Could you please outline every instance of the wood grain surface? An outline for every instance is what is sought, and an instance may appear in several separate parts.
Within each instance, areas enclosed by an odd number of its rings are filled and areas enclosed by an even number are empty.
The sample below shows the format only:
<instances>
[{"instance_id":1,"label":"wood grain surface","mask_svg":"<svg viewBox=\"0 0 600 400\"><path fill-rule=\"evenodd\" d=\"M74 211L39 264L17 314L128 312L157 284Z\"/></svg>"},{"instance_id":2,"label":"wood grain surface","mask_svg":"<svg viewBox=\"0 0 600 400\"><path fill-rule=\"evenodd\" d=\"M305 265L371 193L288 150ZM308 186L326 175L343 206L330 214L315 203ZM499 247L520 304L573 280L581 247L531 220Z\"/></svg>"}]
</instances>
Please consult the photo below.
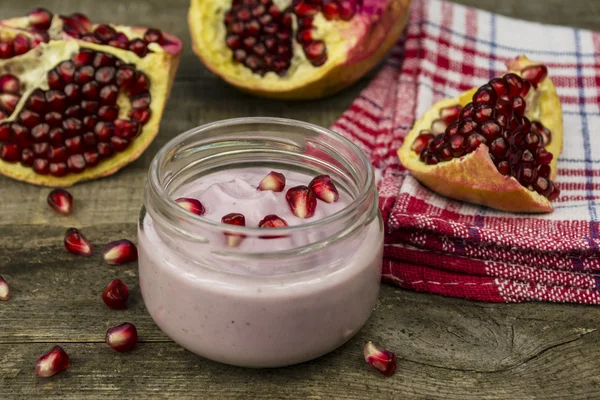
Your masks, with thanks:
<instances>
[{"instance_id":1,"label":"wood grain surface","mask_svg":"<svg viewBox=\"0 0 600 400\"><path fill-rule=\"evenodd\" d=\"M156 151L173 136L197 125L225 118L262 115L294 118L328 126L345 110L376 71L353 87L329 99L309 102L282 102L254 98L232 89L207 71L192 54L186 23L187 1L52 0L41 2L25 0L0 2L0 18L15 17L40 4L58 13L81 10L96 21L138 25L151 25L180 36L184 42L182 61L157 139L140 159L112 177L72 187L76 212L66 218L49 211L45 201L49 190L0 177L0 274L12 283L13 300L0 303L0 399L282 399L573 399L600 398L600 307L542 304L485 304L414 293L383 285L377 308L365 328L344 347L318 360L285 369L255 370L230 367L202 359L173 343L156 327L143 306L137 282L137 265L108 266L101 261L100 250L103 244L122 237L134 239L148 165ZM600 2L596 0L461 0L462 3L525 19L600 30ZM391 378L379 377L362 360L362 344L368 340L377 340L395 351L399 358L398 372ZM107 327L126 321L136 323L142 343L130 354L116 354L102 341ZM69 371L48 379L37 378L33 370L35 359L55 344L61 344L73 359ZM99 295L107 283L117 276L130 286L132 299L128 310L110 311L102 303ZM97 248L91 258L76 257L64 252L61 242L67 226L81 227Z\"/></svg>"}]
</instances>

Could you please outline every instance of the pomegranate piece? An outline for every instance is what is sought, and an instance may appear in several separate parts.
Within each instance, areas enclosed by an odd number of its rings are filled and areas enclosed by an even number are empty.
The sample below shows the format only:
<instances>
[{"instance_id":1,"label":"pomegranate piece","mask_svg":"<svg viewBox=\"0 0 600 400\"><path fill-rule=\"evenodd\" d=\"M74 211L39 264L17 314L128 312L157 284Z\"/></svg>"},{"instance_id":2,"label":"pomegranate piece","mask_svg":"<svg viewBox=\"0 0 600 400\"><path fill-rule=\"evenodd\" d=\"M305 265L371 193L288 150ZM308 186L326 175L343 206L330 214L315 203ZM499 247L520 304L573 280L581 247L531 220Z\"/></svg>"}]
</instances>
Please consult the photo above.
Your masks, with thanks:
<instances>
[{"instance_id":1,"label":"pomegranate piece","mask_svg":"<svg viewBox=\"0 0 600 400\"><path fill-rule=\"evenodd\" d=\"M334 184L329 175L321 175L314 178L310 183L308 187L311 189L316 197L317 198L328 203L336 202L339 198L339 194Z\"/></svg>"},{"instance_id":2,"label":"pomegranate piece","mask_svg":"<svg viewBox=\"0 0 600 400\"><path fill-rule=\"evenodd\" d=\"M363 350L365 361L383 375L388 377L393 375L395 373L397 365L397 360L395 354L388 350L370 341L365 344L365 345Z\"/></svg>"},{"instance_id":3,"label":"pomegranate piece","mask_svg":"<svg viewBox=\"0 0 600 400\"><path fill-rule=\"evenodd\" d=\"M487 146L493 161L500 174L513 177L523 186L549 198L550 191L540 189L549 185L533 185L542 166L550 163L552 155L543 148L551 141L551 132L539 121L531 121L525 116L527 104L521 95L531 80L535 86L548 76L546 66L537 65L523 69L524 79L515 73L509 73L501 78L494 78L478 89L472 98L473 101L461 109L459 105L442 108L440 112L440 119L432 122L431 131L435 132L441 130L435 126L442 121L451 122L439 136L433 136L426 130L418 136L411 145L411 149L419 155L422 162L429 165L433 165L459 158L473 152L481 145ZM552 181L552 188L558 193L560 192Z\"/></svg>"},{"instance_id":4,"label":"pomegranate piece","mask_svg":"<svg viewBox=\"0 0 600 400\"><path fill-rule=\"evenodd\" d=\"M6 280L1 276L0 277L0 299L1 301L5 301L9 300L10 296L10 288Z\"/></svg>"},{"instance_id":5,"label":"pomegranate piece","mask_svg":"<svg viewBox=\"0 0 600 400\"><path fill-rule=\"evenodd\" d=\"M124 309L128 300L129 292L127 285L119 279L115 279L109 283L109 284L105 289L102 294L102 299L107 306L112 309Z\"/></svg>"},{"instance_id":6,"label":"pomegranate piece","mask_svg":"<svg viewBox=\"0 0 600 400\"><path fill-rule=\"evenodd\" d=\"M134 324L126 322L120 325L107 329L105 339L106 343L113 349L119 352L126 352L135 348L138 342L138 335L137 330Z\"/></svg>"},{"instance_id":7,"label":"pomegranate piece","mask_svg":"<svg viewBox=\"0 0 600 400\"><path fill-rule=\"evenodd\" d=\"M188 19L192 36L194 50L209 68L231 83L247 91L270 97L287 98L312 98L325 96L353 83L381 60L401 35L409 2L399 2L395 0L379 0L363 5L363 0L291 0L287 1L267 0L235 0L226 4L231 6L223 12L223 2L219 0L192 0ZM216 62L215 53L230 54L230 60ZM225 35L216 34L224 29Z\"/></svg>"},{"instance_id":8,"label":"pomegranate piece","mask_svg":"<svg viewBox=\"0 0 600 400\"><path fill-rule=\"evenodd\" d=\"M63 189L54 189L48 194L47 201L51 208L52 208L57 212L63 215L69 215L72 210L73 199L71 194L67 190Z\"/></svg>"},{"instance_id":9,"label":"pomegranate piece","mask_svg":"<svg viewBox=\"0 0 600 400\"><path fill-rule=\"evenodd\" d=\"M129 262L137 261L138 257L137 247L130 241L126 239L120 239L122 240L115 241L108 244L104 247L103 254L104 261L108 264L114 265L118 265L123 264Z\"/></svg>"},{"instance_id":10,"label":"pomegranate piece","mask_svg":"<svg viewBox=\"0 0 600 400\"><path fill-rule=\"evenodd\" d=\"M299 185L301 186L296 186L289 189L286 194L286 199L292 212L296 217L305 219L313 216L316 209L316 203L317 201L314 192L307 186Z\"/></svg>"},{"instance_id":11,"label":"pomegranate piece","mask_svg":"<svg viewBox=\"0 0 600 400\"><path fill-rule=\"evenodd\" d=\"M66 249L70 252L77 255L88 256L92 256L92 246L82 233L78 229L74 228L70 228L65 232L64 244Z\"/></svg>"},{"instance_id":12,"label":"pomegranate piece","mask_svg":"<svg viewBox=\"0 0 600 400\"><path fill-rule=\"evenodd\" d=\"M239 213L231 213L222 217L221 222L224 224L239 226L246 226L245 219L244 215ZM245 235L228 232L225 232L226 242L229 247L237 247L245 237Z\"/></svg>"},{"instance_id":13,"label":"pomegranate piece","mask_svg":"<svg viewBox=\"0 0 600 400\"><path fill-rule=\"evenodd\" d=\"M9 130L19 131L19 135L7 135L0 131L0 157L4 161L0 173L27 182L55 187L67 187L79 181L110 175L137 158L156 136L157 126L148 122L160 118L181 49L181 42L175 37L156 29L94 24L84 15L79 13L54 17L47 9L34 9L27 16L0 21L0 37L12 40L0 39L0 70L12 72L0 76L0 120L11 117L6 123ZM60 160L51 160L48 152L39 151L46 146L63 147L67 148L67 157ZM107 136L96 137L95 123L102 122L114 122L118 127ZM53 46L40 46L35 53L36 63L26 62L13 57L25 54L41 43L51 41ZM134 97L145 93L148 101L143 108L133 107ZM124 56L123 50L129 52L131 47L138 54L151 59L142 61ZM58 135L55 130L50 138L44 130L65 129ZM93 49L84 47L83 41L99 44ZM46 80L31 81L32 76L45 76ZM27 97L23 103L19 101L25 92ZM29 168L31 173L24 173L23 167ZM5 58L14 58L5 65ZM32 147L35 142L38 151Z\"/></svg>"},{"instance_id":14,"label":"pomegranate piece","mask_svg":"<svg viewBox=\"0 0 600 400\"><path fill-rule=\"evenodd\" d=\"M194 214L201 216L205 214L205 208L199 200L191 198L183 198L183 197L175 200L181 207Z\"/></svg>"},{"instance_id":15,"label":"pomegranate piece","mask_svg":"<svg viewBox=\"0 0 600 400\"><path fill-rule=\"evenodd\" d=\"M265 191L281 192L284 190L286 182L285 176L283 174L273 171L272 171L264 177L259 184L257 188L258 190Z\"/></svg>"},{"instance_id":16,"label":"pomegranate piece","mask_svg":"<svg viewBox=\"0 0 600 400\"><path fill-rule=\"evenodd\" d=\"M35 366L35 371L38 376L43 377L49 377L67 369L69 365L70 359L68 355L61 346L54 346L50 351L40 356L37 360Z\"/></svg>"}]
</instances>

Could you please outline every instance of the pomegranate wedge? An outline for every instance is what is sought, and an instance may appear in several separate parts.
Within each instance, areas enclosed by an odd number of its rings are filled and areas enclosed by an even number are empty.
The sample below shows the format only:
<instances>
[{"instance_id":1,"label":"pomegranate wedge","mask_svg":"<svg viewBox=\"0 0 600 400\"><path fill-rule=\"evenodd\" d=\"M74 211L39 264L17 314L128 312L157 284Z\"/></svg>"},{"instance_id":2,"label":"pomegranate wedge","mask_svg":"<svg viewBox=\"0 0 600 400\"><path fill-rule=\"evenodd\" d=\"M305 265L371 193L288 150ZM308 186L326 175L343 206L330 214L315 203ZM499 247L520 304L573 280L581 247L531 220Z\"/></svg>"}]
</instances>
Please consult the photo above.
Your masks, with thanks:
<instances>
[{"instance_id":1,"label":"pomegranate wedge","mask_svg":"<svg viewBox=\"0 0 600 400\"><path fill-rule=\"evenodd\" d=\"M421 182L436 192L449 197L512 212L549 212L553 210L551 202L557 198L560 191L555 181L557 159L562 150L562 110L556 91L545 66L521 56L507 63L509 70L504 76L492 79L487 83L462 94L457 99L446 99L437 103L417 121L398 152L402 164Z\"/></svg>"},{"instance_id":2,"label":"pomegranate wedge","mask_svg":"<svg viewBox=\"0 0 600 400\"><path fill-rule=\"evenodd\" d=\"M0 21L0 154L0 173L15 179L46 186L66 187L82 181L110 175L139 157L155 137L178 63L181 44L179 39L169 34L152 29L93 23L83 14L55 15L44 9L35 9L28 16ZM12 50L2 55L2 43Z\"/></svg>"},{"instance_id":3,"label":"pomegranate wedge","mask_svg":"<svg viewBox=\"0 0 600 400\"><path fill-rule=\"evenodd\" d=\"M194 51L209 69L231 84L245 91L258 95L277 98L299 99L316 98L332 94L352 84L381 61L400 37L407 19L410 0L236 0L225 2L221 0L191 0L188 20Z\"/></svg>"}]
</instances>

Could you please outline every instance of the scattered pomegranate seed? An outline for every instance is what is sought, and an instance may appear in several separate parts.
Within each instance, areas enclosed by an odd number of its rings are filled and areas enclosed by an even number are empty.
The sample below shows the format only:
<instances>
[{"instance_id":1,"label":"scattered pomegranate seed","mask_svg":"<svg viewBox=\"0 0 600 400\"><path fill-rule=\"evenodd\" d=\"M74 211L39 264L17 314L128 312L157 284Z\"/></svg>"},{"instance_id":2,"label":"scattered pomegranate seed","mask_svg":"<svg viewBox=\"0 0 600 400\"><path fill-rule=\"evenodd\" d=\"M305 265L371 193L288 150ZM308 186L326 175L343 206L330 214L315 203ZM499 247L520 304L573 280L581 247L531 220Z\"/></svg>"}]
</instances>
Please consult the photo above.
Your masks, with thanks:
<instances>
[{"instance_id":1,"label":"scattered pomegranate seed","mask_svg":"<svg viewBox=\"0 0 600 400\"><path fill-rule=\"evenodd\" d=\"M53 189L49 194L47 200L48 204L57 212L64 215L69 215L72 210L73 199L71 194L67 190L63 189Z\"/></svg>"},{"instance_id":2,"label":"scattered pomegranate seed","mask_svg":"<svg viewBox=\"0 0 600 400\"><path fill-rule=\"evenodd\" d=\"M67 369L70 359L67 353L59 346L54 346L49 352L44 354L37 359L35 366L35 371L38 376L43 377L49 377Z\"/></svg>"},{"instance_id":3,"label":"scattered pomegranate seed","mask_svg":"<svg viewBox=\"0 0 600 400\"><path fill-rule=\"evenodd\" d=\"M179 198L175 200L181 207L194 214L201 216L205 214L205 208L199 200L191 198Z\"/></svg>"},{"instance_id":4,"label":"scattered pomegranate seed","mask_svg":"<svg viewBox=\"0 0 600 400\"><path fill-rule=\"evenodd\" d=\"M116 241L112 242L106 245L103 251L103 257L105 262L112 265L118 265L123 264L129 262L137 261L138 257L138 253L135 244L130 241L126 239Z\"/></svg>"},{"instance_id":5,"label":"scattered pomegranate seed","mask_svg":"<svg viewBox=\"0 0 600 400\"><path fill-rule=\"evenodd\" d=\"M316 208L316 198L314 192L306 186L300 185L301 186L296 186L289 189L286 194L286 199L290 207L292 212L296 217L303 218L309 218L313 216Z\"/></svg>"},{"instance_id":6,"label":"scattered pomegranate seed","mask_svg":"<svg viewBox=\"0 0 600 400\"><path fill-rule=\"evenodd\" d=\"M7 281L1 276L0 277L0 300L5 301L9 300L10 296L10 288Z\"/></svg>"},{"instance_id":7,"label":"scattered pomegranate seed","mask_svg":"<svg viewBox=\"0 0 600 400\"><path fill-rule=\"evenodd\" d=\"M113 349L119 352L126 352L135 348L138 342L138 334L135 325L128 323L125 323L108 329L105 338L106 343Z\"/></svg>"},{"instance_id":8,"label":"scattered pomegranate seed","mask_svg":"<svg viewBox=\"0 0 600 400\"><path fill-rule=\"evenodd\" d=\"M373 367L383 375L388 377L393 375L396 371L397 361L395 354L388 350L370 341L365 344L363 351L366 362Z\"/></svg>"},{"instance_id":9,"label":"scattered pomegranate seed","mask_svg":"<svg viewBox=\"0 0 600 400\"><path fill-rule=\"evenodd\" d=\"M109 308L114 309L125 309L128 298L129 292L127 285L119 279L115 279L109 283L109 284L105 289L102 294L102 298L104 302Z\"/></svg>"},{"instance_id":10,"label":"scattered pomegranate seed","mask_svg":"<svg viewBox=\"0 0 600 400\"><path fill-rule=\"evenodd\" d=\"M70 252L74 254L86 256L91 256L92 252L92 246L82 233L78 229L74 228L70 228L65 232L64 244L66 249Z\"/></svg>"},{"instance_id":11,"label":"scattered pomegranate seed","mask_svg":"<svg viewBox=\"0 0 600 400\"><path fill-rule=\"evenodd\" d=\"M283 174L273 171L272 171L264 177L259 184L257 188L258 190L265 191L281 192L284 190L286 182L285 176Z\"/></svg>"},{"instance_id":12,"label":"scattered pomegranate seed","mask_svg":"<svg viewBox=\"0 0 600 400\"><path fill-rule=\"evenodd\" d=\"M245 226L245 218L243 214L237 213L231 213L222 217L221 222L228 225ZM237 247L245 237L244 235L227 232L225 232L226 239L228 247Z\"/></svg>"},{"instance_id":13,"label":"scattered pomegranate seed","mask_svg":"<svg viewBox=\"0 0 600 400\"><path fill-rule=\"evenodd\" d=\"M316 177L310 182L309 187L313 192L317 198L326 202L331 203L336 202L339 198L339 194L336 188L329 175L321 175Z\"/></svg>"}]
</instances>

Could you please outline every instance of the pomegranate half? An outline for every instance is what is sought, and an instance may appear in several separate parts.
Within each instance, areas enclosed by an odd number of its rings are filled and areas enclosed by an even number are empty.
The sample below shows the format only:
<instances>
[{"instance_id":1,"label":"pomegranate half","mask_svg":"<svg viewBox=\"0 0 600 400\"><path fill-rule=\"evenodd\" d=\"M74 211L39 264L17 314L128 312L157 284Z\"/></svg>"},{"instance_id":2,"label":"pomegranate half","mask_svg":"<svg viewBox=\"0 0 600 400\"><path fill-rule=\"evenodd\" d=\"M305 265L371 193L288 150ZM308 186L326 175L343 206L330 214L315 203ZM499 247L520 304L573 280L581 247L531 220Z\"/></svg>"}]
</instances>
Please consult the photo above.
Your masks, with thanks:
<instances>
[{"instance_id":1,"label":"pomegranate half","mask_svg":"<svg viewBox=\"0 0 600 400\"><path fill-rule=\"evenodd\" d=\"M503 77L494 78L484 85L461 94L458 98L440 100L415 123L398 152L401 163L422 183L436 192L448 197L511 212L551 212L553 208L551 202L559 196L559 189L555 183L557 159L563 148L562 110L560 102L546 66L529 60L522 55L507 63L508 71Z\"/></svg>"},{"instance_id":2,"label":"pomegranate half","mask_svg":"<svg viewBox=\"0 0 600 400\"><path fill-rule=\"evenodd\" d=\"M330 95L352 84L378 63L398 40L406 23L411 0L191 0L188 18L194 51L209 69L229 83L244 91L261 96L284 99L310 99Z\"/></svg>"},{"instance_id":3,"label":"pomegranate half","mask_svg":"<svg viewBox=\"0 0 600 400\"><path fill-rule=\"evenodd\" d=\"M178 38L155 29L92 23L85 15L77 13L66 16L54 15L43 9L34 9L27 16L0 21L0 173L15 179L41 185L66 187L82 181L110 175L139 157L157 134L162 114L176 71L182 46Z\"/></svg>"}]
</instances>

